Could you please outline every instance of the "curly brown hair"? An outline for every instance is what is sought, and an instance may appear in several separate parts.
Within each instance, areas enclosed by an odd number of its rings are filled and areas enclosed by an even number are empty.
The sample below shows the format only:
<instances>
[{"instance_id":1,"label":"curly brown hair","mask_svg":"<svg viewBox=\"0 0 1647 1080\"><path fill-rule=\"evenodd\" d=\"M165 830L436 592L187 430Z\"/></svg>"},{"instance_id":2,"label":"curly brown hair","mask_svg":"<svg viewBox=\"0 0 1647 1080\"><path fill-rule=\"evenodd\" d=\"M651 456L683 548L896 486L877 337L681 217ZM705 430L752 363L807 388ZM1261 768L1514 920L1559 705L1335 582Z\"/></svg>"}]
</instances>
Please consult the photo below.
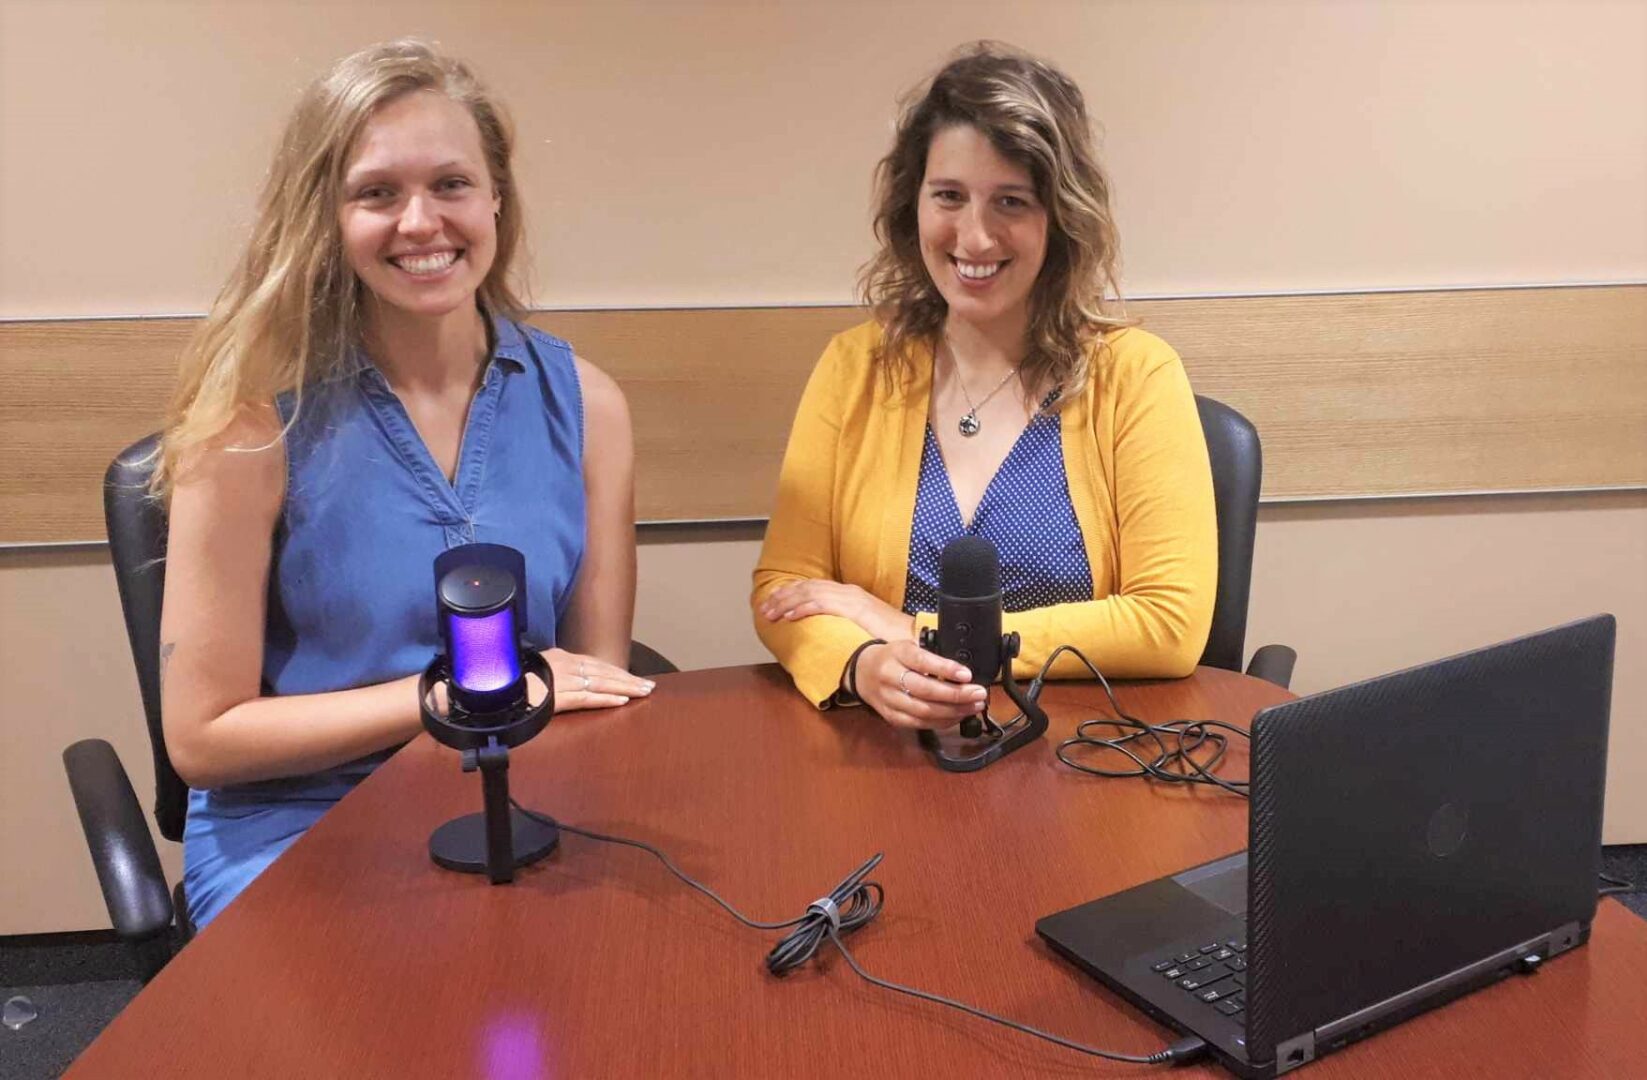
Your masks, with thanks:
<instances>
[{"instance_id":1,"label":"curly brown hair","mask_svg":"<svg viewBox=\"0 0 1647 1080\"><path fill-rule=\"evenodd\" d=\"M955 125L969 125L987 137L999 155L1026 168L1049 219L1046 256L1031 293L1026 349L1020 370L1024 386L1081 384L1086 378L1090 347L1108 329L1130 324L1120 309L1117 279L1118 239L1110 204L1109 182L1097 159L1084 99L1075 83L1048 63L999 42L976 42L905 100L891 151L877 164L874 229L881 248L860 273L860 291L884 333L874 359L894 386L911 376L915 346L936 347L949 308L924 266L919 241L918 202L929 147L936 133Z\"/></svg>"}]
</instances>

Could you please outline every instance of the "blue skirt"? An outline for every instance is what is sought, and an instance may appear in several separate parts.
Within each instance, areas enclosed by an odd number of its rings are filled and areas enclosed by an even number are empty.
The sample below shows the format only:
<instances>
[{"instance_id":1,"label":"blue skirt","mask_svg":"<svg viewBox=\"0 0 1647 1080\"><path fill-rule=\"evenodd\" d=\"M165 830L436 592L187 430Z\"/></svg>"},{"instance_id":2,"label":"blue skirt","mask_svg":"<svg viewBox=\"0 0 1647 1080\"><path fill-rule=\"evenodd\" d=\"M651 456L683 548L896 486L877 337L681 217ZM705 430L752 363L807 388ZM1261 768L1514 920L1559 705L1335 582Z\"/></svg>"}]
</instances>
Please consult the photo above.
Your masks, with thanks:
<instances>
[{"instance_id":1,"label":"blue skirt","mask_svg":"<svg viewBox=\"0 0 1647 1080\"><path fill-rule=\"evenodd\" d=\"M184 890L190 918L198 930L203 928L246 887L391 752L385 752L319 775L254 783L213 790L190 790L184 837Z\"/></svg>"}]
</instances>

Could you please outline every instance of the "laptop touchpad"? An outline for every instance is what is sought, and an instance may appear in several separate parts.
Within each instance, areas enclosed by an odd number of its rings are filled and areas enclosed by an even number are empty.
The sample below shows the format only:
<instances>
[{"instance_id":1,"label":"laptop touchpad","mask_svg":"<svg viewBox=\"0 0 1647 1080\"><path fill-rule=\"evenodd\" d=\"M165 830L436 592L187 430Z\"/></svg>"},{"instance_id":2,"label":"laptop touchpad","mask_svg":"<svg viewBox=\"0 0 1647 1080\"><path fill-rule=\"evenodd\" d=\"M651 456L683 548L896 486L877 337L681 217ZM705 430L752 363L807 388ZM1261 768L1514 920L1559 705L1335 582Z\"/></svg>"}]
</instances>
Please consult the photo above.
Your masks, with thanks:
<instances>
[{"instance_id":1,"label":"laptop touchpad","mask_svg":"<svg viewBox=\"0 0 1647 1080\"><path fill-rule=\"evenodd\" d=\"M1247 909L1247 852L1242 853L1174 875L1172 880L1194 894L1232 915L1244 916Z\"/></svg>"}]
</instances>

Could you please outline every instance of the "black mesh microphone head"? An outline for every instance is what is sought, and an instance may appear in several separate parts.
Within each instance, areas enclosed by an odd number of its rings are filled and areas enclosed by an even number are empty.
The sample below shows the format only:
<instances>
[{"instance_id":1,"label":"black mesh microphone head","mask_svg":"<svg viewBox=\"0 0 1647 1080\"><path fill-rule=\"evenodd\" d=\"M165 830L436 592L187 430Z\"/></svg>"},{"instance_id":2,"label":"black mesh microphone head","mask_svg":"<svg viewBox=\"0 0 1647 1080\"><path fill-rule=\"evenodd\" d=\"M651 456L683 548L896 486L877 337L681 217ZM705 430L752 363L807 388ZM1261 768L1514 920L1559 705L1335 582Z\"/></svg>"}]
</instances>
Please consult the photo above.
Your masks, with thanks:
<instances>
[{"instance_id":1,"label":"black mesh microphone head","mask_svg":"<svg viewBox=\"0 0 1647 1080\"><path fill-rule=\"evenodd\" d=\"M981 536L965 535L949 543L941 553L940 576L940 592L945 595L964 598L983 598L997 595L1000 591L1000 571L998 554L994 545Z\"/></svg>"}]
</instances>

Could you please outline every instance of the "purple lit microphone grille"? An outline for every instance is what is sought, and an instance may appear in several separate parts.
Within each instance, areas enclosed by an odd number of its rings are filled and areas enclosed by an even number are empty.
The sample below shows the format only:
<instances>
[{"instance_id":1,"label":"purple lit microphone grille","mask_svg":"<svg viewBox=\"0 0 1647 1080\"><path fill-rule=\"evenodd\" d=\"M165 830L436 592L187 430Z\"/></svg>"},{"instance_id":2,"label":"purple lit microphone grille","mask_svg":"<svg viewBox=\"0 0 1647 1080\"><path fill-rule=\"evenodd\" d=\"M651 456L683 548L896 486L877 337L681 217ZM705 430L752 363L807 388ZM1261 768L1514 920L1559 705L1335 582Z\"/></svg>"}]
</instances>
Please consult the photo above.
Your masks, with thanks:
<instances>
[{"instance_id":1,"label":"purple lit microphone grille","mask_svg":"<svg viewBox=\"0 0 1647 1080\"><path fill-rule=\"evenodd\" d=\"M511 607L506 607L492 614L478 617L467 617L454 613L448 614L453 676L454 683L463 690L473 693L489 693L509 687L521 678L518 643Z\"/></svg>"}]
</instances>

